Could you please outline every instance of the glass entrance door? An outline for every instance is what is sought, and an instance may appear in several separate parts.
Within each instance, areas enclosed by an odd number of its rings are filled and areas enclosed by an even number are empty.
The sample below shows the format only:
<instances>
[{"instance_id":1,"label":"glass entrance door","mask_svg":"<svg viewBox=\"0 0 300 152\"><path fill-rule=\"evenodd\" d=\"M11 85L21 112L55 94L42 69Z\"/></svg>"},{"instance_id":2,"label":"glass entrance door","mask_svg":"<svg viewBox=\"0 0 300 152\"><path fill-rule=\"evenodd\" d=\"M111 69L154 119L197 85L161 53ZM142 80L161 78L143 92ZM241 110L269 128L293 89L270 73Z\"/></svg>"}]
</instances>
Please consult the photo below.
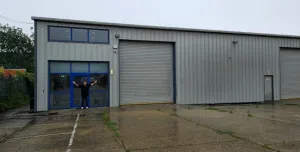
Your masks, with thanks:
<instances>
[{"instance_id":1,"label":"glass entrance door","mask_svg":"<svg viewBox=\"0 0 300 152\"><path fill-rule=\"evenodd\" d=\"M81 107L81 101L82 103L81 94L81 89L72 83L71 86L72 90L71 97L72 95L71 102L71 107ZM78 85L83 84L84 81L88 82L86 83L90 83L89 80L89 75L87 74L72 74L72 82L75 81ZM89 97L87 103L88 105L89 103Z\"/></svg>"},{"instance_id":2,"label":"glass entrance door","mask_svg":"<svg viewBox=\"0 0 300 152\"><path fill-rule=\"evenodd\" d=\"M82 62L60 61L49 61L48 94L48 109L57 109L76 108L81 107L81 89L72 83L74 80L77 84L81 84L85 81L90 84L97 80L97 83L92 86L89 90L90 90L87 102L87 106L92 107L105 107L110 106L109 101L109 84L110 80L109 71L109 62Z\"/></svg>"}]
</instances>

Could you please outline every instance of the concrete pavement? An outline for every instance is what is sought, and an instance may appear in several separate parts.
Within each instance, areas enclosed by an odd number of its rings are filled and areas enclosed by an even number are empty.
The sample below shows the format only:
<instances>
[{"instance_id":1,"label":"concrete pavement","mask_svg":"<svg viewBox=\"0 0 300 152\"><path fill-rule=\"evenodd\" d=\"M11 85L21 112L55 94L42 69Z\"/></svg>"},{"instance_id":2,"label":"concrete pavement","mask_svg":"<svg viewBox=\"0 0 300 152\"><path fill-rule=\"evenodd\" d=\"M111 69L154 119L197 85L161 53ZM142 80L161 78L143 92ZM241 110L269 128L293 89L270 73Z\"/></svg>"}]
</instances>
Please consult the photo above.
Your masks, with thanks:
<instances>
[{"instance_id":1,"label":"concrete pavement","mask_svg":"<svg viewBox=\"0 0 300 152\"><path fill-rule=\"evenodd\" d=\"M53 112L58 112L58 115L39 117L34 117L28 126L8 137L0 143L0 152L32 152L30 151L57 152L127 152L131 151L138 152L176 152L187 151L192 152L205 151L220 152L218 151L239 152L262 152L275 151L300 152L300 126L299 121L300 109L299 102L293 102L290 104L284 104L290 102L282 102L274 106L266 104L234 105L219 105L215 106L195 105L176 105L168 104L127 106L119 108L92 108L83 110L75 109L52 111ZM108 118L103 117L107 114Z\"/></svg>"},{"instance_id":2,"label":"concrete pavement","mask_svg":"<svg viewBox=\"0 0 300 152\"><path fill-rule=\"evenodd\" d=\"M15 132L24 128L29 122L33 120L34 119L28 118L19 118L13 117L16 115L20 113L24 113L29 110L29 106L25 106L21 108L13 109L9 110L3 113L0 113L0 142L6 138L11 135Z\"/></svg>"}]
</instances>

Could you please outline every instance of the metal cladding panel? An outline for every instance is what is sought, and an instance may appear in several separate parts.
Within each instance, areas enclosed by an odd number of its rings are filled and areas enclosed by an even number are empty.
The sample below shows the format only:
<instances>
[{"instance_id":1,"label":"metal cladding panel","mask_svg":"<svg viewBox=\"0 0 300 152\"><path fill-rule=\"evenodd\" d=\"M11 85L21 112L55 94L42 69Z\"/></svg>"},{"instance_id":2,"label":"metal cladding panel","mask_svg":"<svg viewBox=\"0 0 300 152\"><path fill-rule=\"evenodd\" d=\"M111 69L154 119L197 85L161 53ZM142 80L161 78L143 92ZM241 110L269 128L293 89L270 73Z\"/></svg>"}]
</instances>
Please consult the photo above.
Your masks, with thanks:
<instances>
[{"instance_id":1,"label":"metal cladding panel","mask_svg":"<svg viewBox=\"0 0 300 152\"><path fill-rule=\"evenodd\" d=\"M119 48L114 51L112 45L118 45L120 40L154 41L175 43L176 79L176 103L181 104L200 104L227 103L258 102L264 100L264 75L274 75L274 100L280 100L280 71L279 52L280 48L300 48L300 39L296 38L291 38L264 36L230 34L222 33L162 30L156 29L120 27L95 25L69 24L37 21L38 24L37 29L37 59L38 63L37 72L37 86L38 110L47 110L47 104L41 102L47 102L48 60L94 61L109 61L110 67L114 74L110 76L110 106L118 106L120 101L119 96ZM48 42L47 25L108 29L110 34L110 44L94 44L78 43ZM115 34L120 34L120 39L115 38ZM236 45L233 41L239 41Z\"/></svg>"},{"instance_id":2,"label":"metal cladding panel","mask_svg":"<svg viewBox=\"0 0 300 152\"><path fill-rule=\"evenodd\" d=\"M300 49L282 49L280 50L281 78L281 98L284 99L296 98L300 98L300 53Z\"/></svg>"},{"instance_id":3,"label":"metal cladding panel","mask_svg":"<svg viewBox=\"0 0 300 152\"><path fill-rule=\"evenodd\" d=\"M37 33L36 40L37 47L36 52L36 60L37 65L36 70L36 88L37 92L36 97L36 110L39 111L47 111L48 109L48 101L46 97L47 97L47 91L45 87L47 84L47 63L45 63L46 59L45 58L44 45L45 47L44 43L46 40L47 35L44 34L44 31L46 27L41 22L37 22L37 27L35 32Z\"/></svg>"},{"instance_id":4,"label":"metal cladding panel","mask_svg":"<svg viewBox=\"0 0 300 152\"><path fill-rule=\"evenodd\" d=\"M33 106L35 112L36 110L37 112L37 98L38 100L37 96L38 98L37 82L37 40L36 42L37 38L37 23L38 22L34 21L34 32L35 30L34 37L34 41L35 39L34 44L34 78L35 76L34 83L34 108ZM34 110L32 109L31 109L32 107L30 106L30 110Z\"/></svg>"},{"instance_id":5,"label":"metal cladding panel","mask_svg":"<svg viewBox=\"0 0 300 152\"><path fill-rule=\"evenodd\" d=\"M60 60L81 61L110 61L112 57L112 51L109 51L111 46L110 45L100 44L88 44L74 43L70 43L52 42L48 42L45 47L52 51L47 51L47 59L50 60Z\"/></svg>"},{"instance_id":6,"label":"metal cladding panel","mask_svg":"<svg viewBox=\"0 0 300 152\"><path fill-rule=\"evenodd\" d=\"M172 47L172 43L158 43L148 42L126 41L120 41L120 96L120 105L129 104L134 104L138 103L173 102L173 77L172 54L173 49Z\"/></svg>"}]
</instances>

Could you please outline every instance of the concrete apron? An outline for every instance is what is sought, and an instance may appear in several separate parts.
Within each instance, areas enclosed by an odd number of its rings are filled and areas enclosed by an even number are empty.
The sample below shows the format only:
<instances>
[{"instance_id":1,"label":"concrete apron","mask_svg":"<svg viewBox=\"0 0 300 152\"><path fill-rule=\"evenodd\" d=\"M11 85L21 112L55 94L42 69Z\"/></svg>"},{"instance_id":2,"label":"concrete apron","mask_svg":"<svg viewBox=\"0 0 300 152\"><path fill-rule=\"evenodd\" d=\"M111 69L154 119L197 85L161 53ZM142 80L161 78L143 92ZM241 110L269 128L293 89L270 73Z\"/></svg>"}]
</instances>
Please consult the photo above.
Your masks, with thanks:
<instances>
[{"instance_id":1,"label":"concrete apron","mask_svg":"<svg viewBox=\"0 0 300 152\"><path fill-rule=\"evenodd\" d=\"M259 117L255 115L269 115L268 111L275 112L280 116L289 113L296 113L297 108L282 105L281 110L275 110L267 106L256 107L251 105L236 107L232 105L227 106L213 106L213 108L206 106L183 106L168 104L163 105L154 105L126 106L118 108L98 108L82 110L73 110L75 109L57 111L59 115L40 117L31 122L27 127L11 136L6 140L0 144L0 151L60 151L64 152L77 151L106 151L123 152L127 151L148 152L174 152L189 151L193 152L202 151L236 151L240 152L265 151L272 151L276 150L287 151L300 151L300 142L299 125L292 123L287 123ZM109 117L109 123L103 121L102 117L106 110ZM286 117L279 118L288 121L293 121L293 119L285 119ZM116 123L115 129L111 126Z\"/></svg>"}]
</instances>

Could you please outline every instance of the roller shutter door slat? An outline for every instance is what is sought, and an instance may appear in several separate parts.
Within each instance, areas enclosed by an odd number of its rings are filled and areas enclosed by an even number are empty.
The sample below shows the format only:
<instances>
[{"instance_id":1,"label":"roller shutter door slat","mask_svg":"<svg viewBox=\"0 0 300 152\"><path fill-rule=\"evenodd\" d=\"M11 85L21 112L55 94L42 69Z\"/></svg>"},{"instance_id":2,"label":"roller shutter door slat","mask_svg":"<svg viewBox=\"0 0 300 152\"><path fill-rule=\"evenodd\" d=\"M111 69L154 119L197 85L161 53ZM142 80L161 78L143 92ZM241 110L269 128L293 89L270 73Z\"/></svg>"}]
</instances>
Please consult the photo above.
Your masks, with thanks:
<instances>
[{"instance_id":1,"label":"roller shutter door slat","mask_svg":"<svg viewBox=\"0 0 300 152\"><path fill-rule=\"evenodd\" d=\"M121 41L120 44L120 105L129 104L155 102L173 102L173 76L172 53L173 47L171 43L140 42L128 41Z\"/></svg>"}]
</instances>

